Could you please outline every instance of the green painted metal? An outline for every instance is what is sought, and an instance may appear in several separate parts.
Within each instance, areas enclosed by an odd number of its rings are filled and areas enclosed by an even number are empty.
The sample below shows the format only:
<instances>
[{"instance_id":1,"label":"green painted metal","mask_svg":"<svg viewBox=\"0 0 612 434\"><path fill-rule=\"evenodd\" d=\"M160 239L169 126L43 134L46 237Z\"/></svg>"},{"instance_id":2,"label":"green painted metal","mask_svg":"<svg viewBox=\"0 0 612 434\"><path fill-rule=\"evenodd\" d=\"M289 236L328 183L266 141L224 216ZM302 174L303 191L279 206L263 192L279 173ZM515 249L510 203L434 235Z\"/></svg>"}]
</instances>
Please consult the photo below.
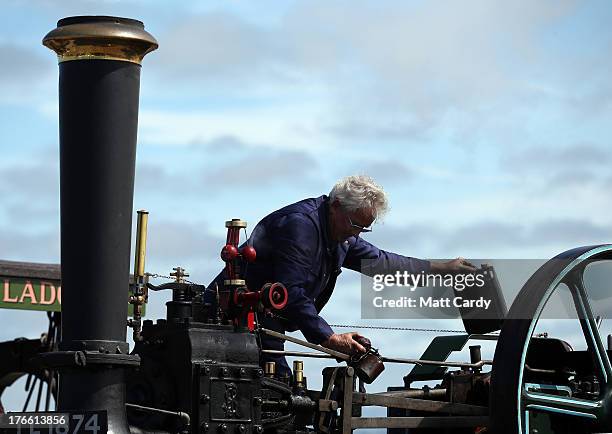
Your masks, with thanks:
<instances>
[{"instance_id":1,"label":"green painted metal","mask_svg":"<svg viewBox=\"0 0 612 434\"><path fill-rule=\"evenodd\" d=\"M61 311L61 291L60 264L47 264L6 261L0 260L0 309L11 309L35 311L50 311L57 312ZM133 315L133 306L128 303L128 316ZM144 317L146 306L145 305L142 312ZM130 294L125 296L127 303Z\"/></svg>"},{"instance_id":2,"label":"green painted metal","mask_svg":"<svg viewBox=\"0 0 612 434\"><path fill-rule=\"evenodd\" d=\"M441 361L445 361L452 352L461 350L470 338L468 334L459 335L437 336L431 342L420 358L424 360ZM413 366L413 368L410 373L404 377L405 384L415 381L420 381L437 380L442 379L448 368L428 365Z\"/></svg>"},{"instance_id":3,"label":"green painted metal","mask_svg":"<svg viewBox=\"0 0 612 434\"><path fill-rule=\"evenodd\" d=\"M13 309L43 311L61 311L61 283L57 280L44 280L10 277L0 277L2 283L0 295L0 308Z\"/></svg>"}]
</instances>

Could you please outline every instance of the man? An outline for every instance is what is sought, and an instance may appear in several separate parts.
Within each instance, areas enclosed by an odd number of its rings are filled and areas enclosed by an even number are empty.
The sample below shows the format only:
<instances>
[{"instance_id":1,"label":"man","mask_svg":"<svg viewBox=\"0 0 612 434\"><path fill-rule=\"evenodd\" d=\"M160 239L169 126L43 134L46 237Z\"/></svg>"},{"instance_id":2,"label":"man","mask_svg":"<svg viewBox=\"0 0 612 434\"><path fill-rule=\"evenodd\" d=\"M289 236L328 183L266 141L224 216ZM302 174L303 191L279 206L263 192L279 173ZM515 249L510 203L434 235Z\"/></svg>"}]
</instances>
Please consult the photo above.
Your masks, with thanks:
<instances>
[{"instance_id":1,"label":"man","mask_svg":"<svg viewBox=\"0 0 612 434\"><path fill-rule=\"evenodd\" d=\"M436 263L384 251L359 237L362 232L371 232L370 226L385 213L388 208L386 194L371 178L364 176L349 176L339 181L332 189L330 194L308 199L289 205L270 214L260 221L254 229L247 243L257 250L257 260L246 267L244 274L248 288L257 289L267 282L282 282L287 289L289 296L287 306L274 317L261 319L262 326L281 332L300 330L309 342L349 354L367 351L356 339L361 336L355 332L336 334L319 313L330 297L342 266L368 275L384 272L407 271L411 273L440 273L474 271L474 267L461 258L445 263ZM262 336L262 348L282 350L285 342L268 336ZM290 373L285 357L266 356L264 361L276 361L278 374ZM221 285L224 277L223 272L214 280Z\"/></svg>"}]
</instances>

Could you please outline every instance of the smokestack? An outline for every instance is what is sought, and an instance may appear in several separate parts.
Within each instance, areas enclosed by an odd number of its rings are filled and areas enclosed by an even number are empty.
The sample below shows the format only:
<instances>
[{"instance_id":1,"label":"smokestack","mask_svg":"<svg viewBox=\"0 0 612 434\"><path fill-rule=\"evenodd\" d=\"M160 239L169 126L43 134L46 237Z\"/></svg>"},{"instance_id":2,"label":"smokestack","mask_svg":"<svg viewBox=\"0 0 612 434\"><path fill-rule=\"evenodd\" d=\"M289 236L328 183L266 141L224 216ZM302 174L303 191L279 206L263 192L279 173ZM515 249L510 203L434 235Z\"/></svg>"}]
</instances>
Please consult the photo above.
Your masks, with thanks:
<instances>
[{"instance_id":1,"label":"smokestack","mask_svg":"<svg viewBox=\"0 0 612 434\"><path fill-rule=\"evenodd\" d=\"M56 28L45 36L43 44L57 53L59 65L60 179L61 217L62 336L59 353L50 354L46 361L60 368L58 411L108 409L108 431L116 433L128 433L125 405L124 367L139 365L139 356L129 356L126 340L131 231L141 62L146 53L157 49L157 41L145 30L142 22L130 19L104 16L78 16L59 20Z\"/></svg>"}]
</instances>

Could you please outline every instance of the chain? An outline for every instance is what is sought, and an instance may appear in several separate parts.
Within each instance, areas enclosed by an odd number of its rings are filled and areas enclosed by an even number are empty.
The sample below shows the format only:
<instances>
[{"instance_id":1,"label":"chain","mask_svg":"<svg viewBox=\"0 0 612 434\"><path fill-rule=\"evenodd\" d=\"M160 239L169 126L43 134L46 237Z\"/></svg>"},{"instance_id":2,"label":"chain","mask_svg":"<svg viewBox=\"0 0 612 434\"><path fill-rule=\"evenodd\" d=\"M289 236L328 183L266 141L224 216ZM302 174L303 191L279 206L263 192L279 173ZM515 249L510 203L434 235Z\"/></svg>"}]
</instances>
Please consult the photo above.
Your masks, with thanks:
<instances>
[{"instance_id":1,"label":"chain","mask_svg":"<svg viewBox=\"0 0 612 434\"><path fill-rule=\"evenodd\" d=\"M400 331L412 331L425 332L448 333L456 333L465 334L466 330L440 329L417 328L405 327L377 326L358 325L336 324L330 324L331 327L361 329L391 330ZM155 273L148 273L147 271L146 276L150 278L161 278L171 280L176 280L174 277ZM196 284L196 283L186 279L184 279L185 282L191 284Z\"/></svg>"},{"instance_id":2,"label":"chain","mask_svg":"<svg viewBox=\"0 0 612 434\"><path fill-rule=\"evenodd\" d=\"M158 274L156 273L150 273L146 272L145 275L150 278L160 278L176 281L176 278L171 276ZM196 285L196 283L192 281L185 279L183 279L185 283Z\"/></svg>"},{"instance_id":3,"label":"chain","mask_svg":"<svg viewBox=\"0 0 612 434\"><path fill-rule=\"evenodd\" d=\"M407 327L376 326L360 325L334 324L328 324L332 327L342 328L361 329L373 329L384 330L407 331L432 332L441 333L458 333L464 334L468 333L464 330L440 329L413 328ZM276 313L273 316L281 319L285 321L290 321Z\"/></svg>"}]
</instances>

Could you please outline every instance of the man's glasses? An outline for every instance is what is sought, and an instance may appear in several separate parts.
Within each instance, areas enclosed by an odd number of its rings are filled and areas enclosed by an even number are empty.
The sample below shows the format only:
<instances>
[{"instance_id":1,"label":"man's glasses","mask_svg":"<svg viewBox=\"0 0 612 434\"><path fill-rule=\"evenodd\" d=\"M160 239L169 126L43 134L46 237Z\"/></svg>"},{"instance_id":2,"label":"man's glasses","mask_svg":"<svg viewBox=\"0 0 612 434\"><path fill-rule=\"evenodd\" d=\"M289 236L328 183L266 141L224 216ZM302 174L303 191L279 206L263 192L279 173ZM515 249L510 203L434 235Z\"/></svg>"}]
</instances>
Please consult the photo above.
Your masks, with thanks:
<instances>
[{"instance_id":1,"label":"man's glasses","mask_svg":"<svg viewBox=\"0 0 612 434\"><path fill-rule=\"evenodd\" d=\"M348 219L351 227L358 230L363 233L372 232L372 229L367 227L361 226L353 223L349 215L347 214Z\"/></svg>"}]
</instances>

